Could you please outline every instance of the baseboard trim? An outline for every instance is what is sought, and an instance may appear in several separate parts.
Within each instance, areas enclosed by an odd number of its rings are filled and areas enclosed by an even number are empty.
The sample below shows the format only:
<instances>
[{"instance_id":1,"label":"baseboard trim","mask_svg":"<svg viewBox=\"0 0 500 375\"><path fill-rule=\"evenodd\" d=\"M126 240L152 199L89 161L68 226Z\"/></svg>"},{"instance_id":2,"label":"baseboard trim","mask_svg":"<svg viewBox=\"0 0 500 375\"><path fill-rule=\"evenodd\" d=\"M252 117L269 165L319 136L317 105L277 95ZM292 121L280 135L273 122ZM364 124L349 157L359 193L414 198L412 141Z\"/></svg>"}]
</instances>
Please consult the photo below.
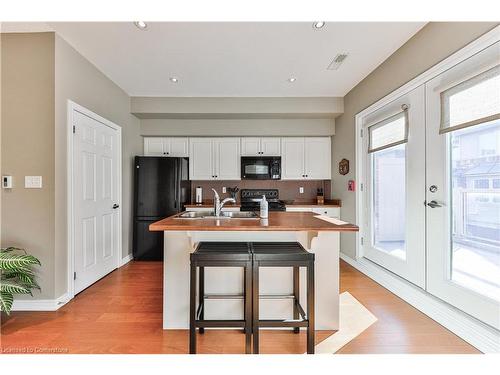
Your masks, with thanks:
<instances>
[{"instance_id":1,"label":"baseboard trim","mask_svg":"<svg viewBox=\"0 0 500 375\"><path fill-rule=\"evenodd\" d=\"M11 311L55 311L66 304L70 299L67 293L55 299L26 300L14 300L13 305Z\"/></svg>"},{"instance_id":2,"label":"baseboard trim","mask_svg":"<svg viewBox=\"0 0 500 375\"><path fill-rule=\"evenodd\" d=\"M364 258L355 260L341 253L340 258L390 291L458 336L484 353L500 353L500 332L477 320L401 278Z\"/></svg>"},{"instance_id":3,"label":"baseboard trim","mask_svg":"<svg viewBox=\"0 0 500 375\"><path fill-rule=\"evenodd\" d=\"M120 267L124 266L124 265L133 260L133 256L132 254L128 254L128 255L122 258L120 263Z\"/></svg>"}]
</instances>

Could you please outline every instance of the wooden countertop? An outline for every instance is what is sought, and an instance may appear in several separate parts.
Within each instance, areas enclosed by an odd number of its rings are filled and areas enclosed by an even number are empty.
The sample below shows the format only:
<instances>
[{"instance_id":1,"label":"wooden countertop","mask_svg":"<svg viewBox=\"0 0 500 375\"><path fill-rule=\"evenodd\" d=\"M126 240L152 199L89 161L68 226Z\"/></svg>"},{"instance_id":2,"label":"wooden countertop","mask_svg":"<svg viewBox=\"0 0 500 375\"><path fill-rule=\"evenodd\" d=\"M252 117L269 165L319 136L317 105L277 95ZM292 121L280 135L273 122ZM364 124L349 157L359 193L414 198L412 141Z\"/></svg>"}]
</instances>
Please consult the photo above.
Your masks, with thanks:
<instances>
[{"instance_id":1,"label":"wooden countertop","mask_svg":"<svg viewBox=\"0 0 500 375\"><path fill-rule=\"evenodd\" d=\"M263 219L182 219L176 218L179 214L172 216L151 224L148 229L151 231L350 231L355 232L359 229L356 225L350 224L337 225L321 219L316 218L317 214L310 212L269 212L269 219Z\"/></svg>"}]
</instances>

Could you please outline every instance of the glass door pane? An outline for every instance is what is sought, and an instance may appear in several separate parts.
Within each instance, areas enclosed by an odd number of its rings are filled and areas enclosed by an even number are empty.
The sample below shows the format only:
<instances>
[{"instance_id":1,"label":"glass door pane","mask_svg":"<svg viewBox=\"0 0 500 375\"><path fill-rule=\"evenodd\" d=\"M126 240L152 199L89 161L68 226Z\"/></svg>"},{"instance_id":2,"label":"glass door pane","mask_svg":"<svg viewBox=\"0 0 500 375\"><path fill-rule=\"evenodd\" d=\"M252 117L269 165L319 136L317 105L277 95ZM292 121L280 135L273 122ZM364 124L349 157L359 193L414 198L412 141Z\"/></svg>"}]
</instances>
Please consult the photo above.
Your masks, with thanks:
<instances>
[{"instance_id":1,"label":"glass door pane","mask_svg":"<svg viewBox=\"0 0 500 375\"><path fill-rule=\"evenodd\" d=\"M484 106L484 90L474 90L476 77L483 77L488 87L499 84L494 75L482 74L498 64L498 42L458 64L426 83L426 174L427 188L426 192L427 256L427 288L428 292L481 321L500 330L500 191L499 187L500 171L500 120L491 118L490 113L500 113L500 101L489 96L497 95L500 100L500 86L493 90L488 89L488 102L497 103L493 109ZM466 119L465 123L445 128L440 127L442 119L454 119L459 118ZM450 99L443 102L441 97L447 95Z\"/></svg>"},{"instance_id":2,"label":"glass door pane","mask_svg":"<svg viewBox=\"0 0 500 375\"><path fill-rule=\"evenodd\" d=\"M373 203L372 213L373 231L373 235L372 242L374 247L391 255L406 260L406 145L402 144L390 148L372 153Z\"/></svg>"},{"instance_id":3,"label":"glass door pane","mask_svg":"<svg viewBox=\"0 0 500 375\"><path fill-rule=\"evenodd\" d=\"M363 168L366 172L366 178L363 182L364 187L361 206L365 207L364 226L361 236L363 240L362 251L364 257L420 287L425 289L425 207L423 203L425 199L425 112L424 107L425 91L423 85L394 101L363 119L365 126L363 147L365 151Z\"/></svg>"},{"instance_id":4,"label":"glass door pane","mask_svg":"<svg viewBox=\"0 0 500 375\"><path fill-rule=\"evenodd\" d=\"M491 122L452 132L449 137L450 143L451 171L451 207L452 227L451 240L452 244L451 261L451 279L461 285L483 295L496 300L500 300L500 121Z\"/></svg>"}]
</instances>

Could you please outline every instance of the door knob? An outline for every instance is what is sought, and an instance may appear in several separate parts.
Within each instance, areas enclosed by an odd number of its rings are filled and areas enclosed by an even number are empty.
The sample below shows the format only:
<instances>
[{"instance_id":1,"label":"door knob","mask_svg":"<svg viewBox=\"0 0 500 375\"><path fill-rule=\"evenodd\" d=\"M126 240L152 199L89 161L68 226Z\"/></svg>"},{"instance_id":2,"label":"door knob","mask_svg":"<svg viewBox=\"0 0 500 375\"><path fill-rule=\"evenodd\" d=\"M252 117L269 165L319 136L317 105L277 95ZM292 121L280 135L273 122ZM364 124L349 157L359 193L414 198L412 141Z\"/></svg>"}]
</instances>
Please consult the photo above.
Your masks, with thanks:
<instances>
[{"instance_id":1,"label":"door knob","mask_svg":"<svg viewBox=\"0 0 500 375\"><path fill-rule=\"evenodd\" d=\"M442 207L442 205L437 202L438 201L433 200L426 204L430 207L433 208Z\"/></svg>"},{"instance_id":2,"label":"door knob","mask_svg":"<svg viewBox=\"0 0 500 375\"><path fill-rule=\"evenodd\" d=\"M114 204L112 208L115 209L119 208L119 205L118 204Z\"/></svg>"}]
</instances>

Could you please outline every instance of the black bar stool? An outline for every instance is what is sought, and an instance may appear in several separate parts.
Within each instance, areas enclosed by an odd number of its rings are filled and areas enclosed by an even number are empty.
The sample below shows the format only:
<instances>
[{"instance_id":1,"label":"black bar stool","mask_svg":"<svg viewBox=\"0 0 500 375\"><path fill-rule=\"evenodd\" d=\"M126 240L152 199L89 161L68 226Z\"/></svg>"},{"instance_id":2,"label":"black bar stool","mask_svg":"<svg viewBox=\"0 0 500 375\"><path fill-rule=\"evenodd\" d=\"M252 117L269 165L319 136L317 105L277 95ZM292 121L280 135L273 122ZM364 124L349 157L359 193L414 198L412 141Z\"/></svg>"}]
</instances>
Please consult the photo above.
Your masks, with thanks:
<instances>
[{"instance_id":1,"label":"black bar stool","mask_svg":"<svg viewBox=\"0 0 500 375\"><path fill-rule=\"evenodd\" d=\"M227 328L240 327L244 329L245 335L245 353L251 354L252 315L251 302L252 274L252 256L249 243L243 242L200 242L195 250L190 256L191 265L190 270L190 342L189 346L190 354L196 354L196 328L198 328L200 333L204 333L204 328L209 327ZM244 304L244 320L204 320L205 304L204 275L204 267L242 267L244 270L244 290L243 294ZM197 266L199 267L198 304L198 308L196 308L196 273ZM219 299L224 299L222 295ZM235 296L226 296L230 298Z\"/></svg>"},{"instance_id":2,"label":"black bar stool","mask_svg":"<svg viewBox=\"0 0 500 375\"><path fill-rule=\"evenodd\" d=\"M300 327L307 327L307 354L314 354L315 341L314 318L314 254L307 252L298 242L253 242L251 245L253 257L253 275L252 279L253 285L252 301L253 309L253 354L259 354L259 327L293 327L295 332L299 332ZM259 320L259 271L260 267L293 267L294 320ZM306 267L307 271L307 316L301 306L299 300L299 267ZM301 320L298 319L300 314Z\"/></svg>"}]
</instances>

